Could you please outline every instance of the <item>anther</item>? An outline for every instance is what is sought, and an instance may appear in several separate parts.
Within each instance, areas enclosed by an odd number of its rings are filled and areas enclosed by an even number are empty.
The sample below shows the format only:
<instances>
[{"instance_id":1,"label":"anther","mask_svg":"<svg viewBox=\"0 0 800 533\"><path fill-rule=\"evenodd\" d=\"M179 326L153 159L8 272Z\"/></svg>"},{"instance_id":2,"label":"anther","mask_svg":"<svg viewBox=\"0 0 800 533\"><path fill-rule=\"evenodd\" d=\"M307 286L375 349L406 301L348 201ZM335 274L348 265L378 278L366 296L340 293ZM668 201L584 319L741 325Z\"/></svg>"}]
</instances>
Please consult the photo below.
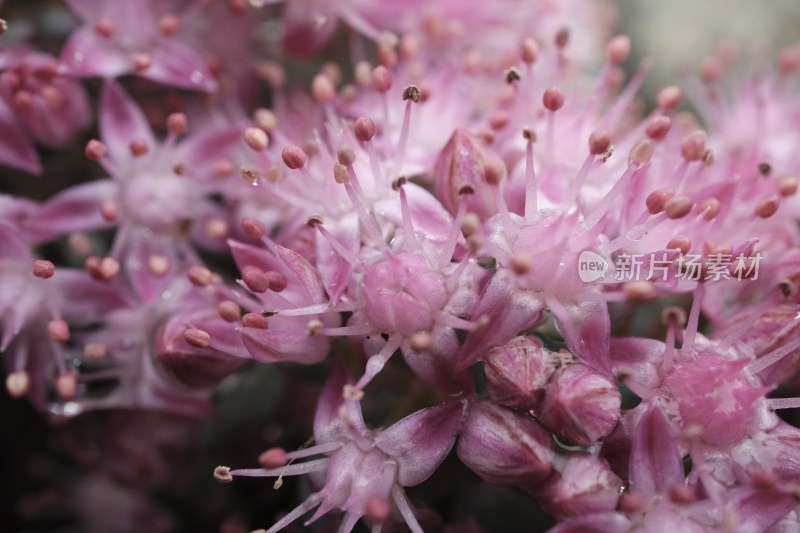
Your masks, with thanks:
<instances>
[{"instance_id":1,"label":"anther","mask_svg":"<svg viewBox=\"0 0 800 533\"><path fill-rule=\"evenodd\" d=\"M147 264L150 272L157 276L164 276L168 272L170 264L168 258L162 255L153 254L149 256Z\"/></svg>"},{"instance_id":2,"label":"anther","mask_svg":"<svg viewBox=\"0 0 800 533\"><path fill-rule=\"evenodd\" d=\"M675 503L686 504L691 503L694 499L691 489L685 485L678 485L670 488L669 493L670 500Z\"/></svg>"},{"instance_id":3,"label":"anther","mask_svg":"<svg viewBox=\"0 0 800 533\"><path fill-rule=\"evenodd\" d=\"M324 219L319 215L312 215L308 217L306 221L306 225L313 228L319 225L325 224L324 223Z\"/></svg>"},{"instance_id":4,"label":"anther","mask_svg":"<svg viewBox=\"0 0 800 533\"><path fill-rule=\"evenodd\" d=\"M246 328L264 329L268 329L268 322L267 318L259 314L255 313L247 313L242 316L242 323Z\"/></svg>"},{"instance_id":5,"label":"anther","mask_svg":"<svg viewBox=\"0 0 800 533\"><path fill-rule=\"evenodd\" d=\"M761 200L760 200L756 206L755 213L759 218L768 218L776 213L780 205L780 197L777 195L771 195Z\"/></svg>"},{"instance_id":6,"label":"anther","mask_svg":"<svg viewBox=\"0 0 800 533\"><path fill-rule=\"evenodd\" d=\"M214 471L214 477L216 481L224 483L229 483L233 481L233 477L230 473L230 468L225 466L217 466Z\"/></svg>"},{"instance_id":7,"label":"anther","mask_svg":"<svg viewBox=\"0 0 800 533\"><path fill-rule=\"evenodd\" d=\"M657 96L656 101L659 108L670 111L675 109L679 105L682 98L682 92L680 88L676 86L669 86L660 90Z\"/></svg>"},{"instance_id":8,"label":"anther","mask_svg":"<svg viewBox=\"0 0 800 533\"><path fill-rule=\"evenodd\" d=\"M758 164L757 168L759 173L763 176L769 176L771 173L772 169L771 165L767 162L762 162Z\"/></svg>"},{"instance_id":9,"label":"anther","mask_svg":"<svg viewBox=\"0 0 800 533\"><path fill-rule=\"evenodd\" d=\"M682 327L686 325L687 317L685 310L679 307L673 306L668 306L663 309L661 319L662 324L666 326L673 326Z\"/></svg>"},{"instance_id":10,"label":"anther","mask_svg":"<svg viewBox=\"0 0 800 533\"><path fill-rule=\"evenodd\" d=\"M624 62L630 54L631 48L630 38L624 35L620 35L613 38L607 45L606 52L607 57L610 62L616 64L620 64Z\"/></svg>"},{"instance_id":11,"label":"anther","mask_svg":"<svg viewBox=\"0 0 800 533\"><path fill-rule=\"evenodd\" d=\"M94 161L100 161L107 153L107 149L105 145L101 142L97 140L93 139L87 142L85 150L85 155L89 160Z\"/></svg>"},{"instance_id":12,"label":"anther","mask_svg":"<svg viewBox=\"0 0 800 533\"><path fill-rule=\"evenodd\" d=\"M666 248L671 250L678 249L682 254L686 254L690 251L692 243L690 237L683 235L678 235L674 237L667 243Z\"/></svg>"},{"instance_id":13,"label":"anther","mask_svg":"<svg viewBox=\"0 0 800 533\"><path fill-rule=\"evenodd\" d=\"M257 240L262 238L266 233L266 229L261 223L256 220L252 218L247 217L241 220L241 225L242 229L247 236L252 239Z\"/></svg>"},{"instance_id":14,"label":"anther","mask_svg":"<svg viewBox=\"0 0 800 533\"><path fill-rule=\"evenodd\" d=\"M179 19L175 15L171 14L165 14L160 18L159 23L159 31L165 36L171 36L175 34L179 28L180 24Z\"/></svg>"},{"instance_id":15,"label":"anther","mask_svg":"<svg viewBox=\"0 0 800 533\"><path fill-rule=\"evenodd\" d=\"M672 123L670 118L662 115L663 116L656 117L649 121L645 128L645 133L650 139L658 141L664 138L671 128Z\"/></svg>"},{"instance_id":16,"label":"anther","mask_svg":"<svg viewBox=\"0 0 800 533\"><path fill-rule=\"evenodd\" d=\"M266 274L268 281L270 290L278 293L283 291L286 287L288 282L286 276L280 272L274 271L267 271Z\"/></svg>"},{"instance_id":17,"label":"anther","mask_svg":"<svg viewBox=\"0 0 800 533\"><path fill-rule=\"evenodd\" d=\"M188 278L192 284L198 287L206 287L211 283L213 276L210 270L204 267L195 265L189 268L187 274Z\"/></svg>"},{"instance_id":18,"label":"anther","mask_svg":"<svg viewBox=\"0 0 800 533\"><path fill-rule=\"evenodd\" d=\"M255 293L265 293L269 288L269 280L265 272L258 267L249 265L242 268L241 271L242 280L249 290Z\"/></svg>"},{"instance_id":19,"label":"anther","mask_svg":"<svg viewBox=\"0 0 800 533\"><path fill-rule=\"evenodd\" d=\"M778 282L778 289L785 298L791 298L795 296L798 291L798 287L796 283L789 279L784 279Z\"/></svg>"},{"instance_id":20,"label":"anther","mask_svg":"<svg viewBox=\"0 0 800 533\"><path fill-rule=\"evenodd\" d=\"M536 142L537 140L537 136L535 132L532 128L528 127L524 127L522 131L523 137L526 140L530 142Z\"/></svg>"},{"instance_id":21,"label":"anther","mask_svg":"<svg viewBox=\"0 0 800 533\"><path fill-rule=\"evenodd\" d=\"M684 217L691 211L693 204L692 200L686 196L680 195L678 196L673 196L666 201L664 205L664 210L668 218L673 219L678 219Z\"/></svg>"},{"instance_id":22,"label":"anther","mask_svg":"<svg viewBox=\"0 0 800 533\"><path fill-rule=\"evenodd\" d=\"M304 167L307 162L307 156L303 149L297 146L287 146L282 151L282 160L287 167L291 169L296 170Z\"/></svg>"},{"instance_id":23,"label":"anther","mask_svg":"<svg viewBox=\"0 0 800 533\"><path fill-rule=\"evenodd\" d=\"M543 104L545 108L552 112L556 111L563 107L565 100L563 92L557 87L553 86L545 91L543 97Z\"/></svg>"},{"instance_id":24,"label":"anther","mask_svg":"<svg viewBox=\"0 0 800 533\"><path fill-rule=\"evenodd\" d=\"M569 28L564 27L559 30L556 35L554 39L554 43L556 47L560 49L564 49L567 45L569 41L570 36L570 32Z\"/></svg>"},{"instance_id":25,"label":"anther","mask_svg":"<svg viewBox=\"0 0 800 533\"><path fill-rule=\"evenodd\" d=\"M25 371L17 371L9 373L6 379L6 388L10 396L14 398L21 398L28 392L30 384L30 379L29 374Z\"/></svg>"},{"instance_id":26,"label":"anther","mask_svg":"<svg viewBox=\"0 0 800 533\"><path fill-rule=\"evenodd\" d=\"M266 132L269 132L276 128L278 121L276 115L271 110L263 108L257 108L253 114L253 121L257 126Z\"/></svg>"},{"instance_id":27,"label":"anther","mask_svg":"<svg viewBox=\"0 0 800 533\"><path fill-rule=\"evenodd\" d=\"M653 144L648 140L641 140L636 143L630 151L628 159L629 163L637 163L640 167L648 163L652 157L654 149Z\"/></svg>"},{"instance_id":28,"label":"anther","mask_svg":"<svg viewBox=\"0 0 800 533\"><path fill-rule=\"evenodd\" d=\"M531 271L533 264L531 257L527 254L523 252L517 252L512 255L510 259L510 267L513 272L518 275L524 275Z\"/></svg>"},{"instance_id":29,"label":"anther","mask_svg":"<svg viewBox=\"0 0 800 533\"><path fill-rule=\"evenodd\" d=\"M95 23L94 28L95 32L103 37L108 38L112 37L115 32L115 27L112 21L105 17L100 17Z\"/></svg>"},{"instance_id":30,"label":"anther","mask_svg":"<svg viewBox=\"0 0 800 533\"><path fill-rule=\"evenodd\" d=\"M310 319L306 325L306 334L310 337L315 337L318 331L324 327L324 324L318 319Z\"/></svg>"},{"instance_id":31,"label":"anther","mask_svg":"<svg viewBox=\"0 0 800 533\"><path fill-rule=\"evenodd\" d=\"M510 85L521 80L521 76L519 70L515 67L511 67L505 71L504 77L506 83Z\"/></svg>"},{"instance_id":32,"label":"anther","mask_svg":"<svg viewBox=\"0 0 800 533\"><path fill-rule=\"evenodd\" d=\"M346 400L353 401L359 401L363 398L364 394L363 390L358 389L351 385L348 384L343 386L343 396Z\"/></svg>"},{"instance_id":33,"label":"anther","mask_svg":"<svg viewBox=\"0 0 800 533\"><path fill-rule=\"evenodd\" d=\"M365 510L365 516L374 524L379 524L384 522L388 518L391 513L391 503L385 498L379 495L373 495L367 500Z\"/></svg>"},{"instance_id":34,"label":"anther","mask_svg":"<svg viewBox=\"0 0 800 533\"><path fill-rule=\"evenodd\" d=\"M184 340L191 346L198 348L207 348L210 343L210 335L206 331L193 328L189 328L184 331L183 336Z\"/></svg>"},{"instance_id":35,"label":"anther","mask_svg":"<svg viewBox=\"0 0 800 533\"><path fill-rule=\"evenodd\" d=\"M354 124L354 131L357 138L363 142L370 142L376 133L376 126L372 119L368 117L359 117Z\"/></svg>"},{"instance_id":36,"label":"anther","mask_svg":"<svg viewBox=\"0 0 800 533\"><path fill-rule=\"evenodd\" d=\"M135 157L139 157L144 155L148 152L149 148L147 142L142 139L136 139L129 144L129 149L131 154Z\"/></svg>"},{"instance_id":37,"label":"anther","mask_svg":"<svg viewBox=\"0 0 800 533\"><path fill-rule=\"evenodd\" d=\"M521 48L521 58L523 62L529 65L535 63L539 53L539 49L537 41L532 38L527 38L523 40Z\"/></svg>"},{"instance_id":38,"label":"anther","mask_svg":"<svg viewBox=\"0 0 800 533\"><path fill-rule=\"evenodd\" d=\"M286 465L289 460L287 452L283 448L275 447L267 450L259 455L258 461L261 466L266 469L270 469L279 468Z\"/></svg>"},{"instance_id":39,"label":"anther","mask_svg":"<svg viewBox=\"0 0 800 533\"><path fill-rule=\"evenodd\" d=\"M706 151L706 134L702 131L697 131L688 135L684 140L681 147L681 155L688 161L698 161L703 159Z\"/></svg>"},{"instance_id":40,"label":"anther","mask_svg":"<svg viewBox=\"0 0 800 533\"><path fill-rule=\"evenodd\" d=\"M413 350L420 352L429 350L432 347L433 343L432 337L430 333L426 331L422 331L414 334L409 338L409 344Z\"/></svg>"},{"instance_id":41,"label":"anther","mask_svg":"<svg viewBox=\"0 0 800 533\"><path fill-rule=\"evenodd\" d=\"M256 186L259 182L260 178L260 174L258 168L251 164L243 164L240 169L241 175L244 181L251 185Z\"/></svg>"},{"instance_id":42,"label":"anther","mask_svg":"<svg viewBox=\"0 0 800 533\"><path fill-rule=\"evenodd\" d=\"M480 219L477 214L472 212L467 212L463 217L461 223L461 230L463 234L467 237L471 236L479 230L482 224Z\"/></svg>"},{"instance_id":43,"label":"anther","mask_svg":"<svg viewBox=\"0 0 800 533\"><path fill-rule=\"evenodd\" d=\"M237 322L241 317L241 311L239 305L235 302L231 300L226 300L219 303L217 307L218 313L222 319L228 322Z\"/></svg>"},{"instance_id":44,"label":"anther","mask_svg":"<svg viewBox=\"0 0 800 533\"><path fill-rule=\"evenodd\" d=\"M55 319L50 321L49 320L47 327L48 335L53 342L63 343L69 340L70 336L70 332L68 324L62 319Z\"/></svg>"},{"instance_id":45,"label":"anther","mask_svg":"<svg viewBox=\"0 0 800 533\"><path fill-rule=\"evenodd\" d=\"M107 348L105 344L101 343L87 343L83 349L83 355L88 358L93 359L100 359L106 356L107 352Z\"/></svg>"},{"instance_id":46,"label":"anther","mask_svg":"<svg viewBox=\"0 0 800 533\"><path fill-rule=\"evenodd\" d=\"M152 62L151 55L144 53L136 53L131 56L132 62L135 70L140 71L146 70L151 66Z\"/></svg>"},{"instance_id":47,"label":"anther","mask_svg":"<svg viewBox=\"0 0 800 533\"><path fill-rule=\"evenodd\" d=\"M392 78L391 74L387 68L381 65L372 70L371 76L372 86L378 91L385 94L391 87L392 83Z\"/></svg>"},{"instance_id":48,"label":"anther","mask_svg":"<svg viewBox=\"0 0 800 533\"><path fill-rule=\"evenodd\" d=\"M780 195L785 197L794 195L797 191L798 187L798 181L796 177L792 176L784 176L778 179L777 189Z\"/></svg>"},{"instance_id":49,"label":"anther","mask_svg":"<svg viewBox=\"0 0 800 533\"><path fill-rule=\"evenodd\" d=\"M35 277L43 279L49 279L54 275L55 271L55 266L51 261L38 259L34 261L32 267L32 272Z\"/></svg>"},{"instance_id":50,"label":"anther","mask_svg":"<svg viewBox=\"0 0 800 533\"><path fill-rule=\"evenodd\" d=\"M711 220L716 217L720 209L720 203L717 199L712 197L705 200L699 204L696 209L698 212L703 213L703 218L706 220Z\"/></svg>"},{"instance_id":51,"label":"anther","mask_svg":"<svg viewBox=\"0 0 800 533\"><path fill-rule=\"evenodd\" d=\"M119 211L118 206L116 202L112 200L104 200L100 206L100 213L104 220L111 222L115 221L119 215Z\"/></svg>"},{"instance_id":52,"label":"anther","mask_svg":"<svg viewBox=\"0 0 800 533\"><path fill-rule=\"evenodd\" d=\"M167 128L169 132L174 135L181 135L185 134L188 130L188 124L186 115L183 113L173 113L168 116L167 121Z\"/></svg>"},{"instance_id":53,"label":"anther","mask_svg":"<svg viewBox=\"0 0 800 533\"><path fill-rule=\"evenodd\" d=\"M421 92L419 88L415 85L409 85L404 89L402 97L404 101L411 101L415 103L419 103L421 96Z\"/></svg>"},{"instance_id":54,"label":"anther","mask_svg":"<svg viewBox=\"0 0 800 533\"><path fill-rule=\"evenodd\" d=\"M235 167L232 162L226 159L221 159L214 162L212 170L215 177L220 179L229 177L235 173Z\"/></svg>"},{"instance_id":55,"label":"anther","mask_svg":"<svg viewBox=\"0 0 800 533\"><path fill-rule=\"evenodd\" d=\"M337 151L337 157L338 161L341 165L348 166L353 164L356 158L355 154L352 148L348 146L341 146Z\"/></svg>"},{"instance_id":56,"label":"anther","mask_svg":"<svg viewBox=\"0 0 800 533\"><path fill-rule=\"evenodd\" d=\"M268 147L269 139L266 133L263 129L256 127L250 127L245 130L243 136L246 143L251 149L257 152L263 151Z\"/></svg>"},{"instance_id":57,"label":"anther","mask_svg":"<svg viewBox=\"0 0 800 533\"><path fill-rule=\"evenodd\" d=\"M327 103L333 100L336 93L336 89L332 80L327 74L320 73L315 76L312 81L312 94L317 101L321 103Z\"/></svg>"},{"instance_id":58,"label":"anther","mask_svg":"<svg viewBox=\"0 0 800 533\"><path fill-rule=\"evenodd\" d=\"M57 376L55 383L55 387L58 394L62 400L67 401L74 399L77 393L77 384L78 376L76 372L67 372Z\"/></svg>"},{"instance_id":59,"label":"anther","mask_svg":"<svg viewBox=\"0 0 800 533\"><path fill-rule=\"evenodd\" d=\"M607 151L611 145L611 141L609 133L604 130L598 130L591 133L589 137L589 143L590 153L594 155L601 155Z\"/></svg>"},{"instance_id":60,"label":"anther","mask_svg":"<svg viewBox=\"0 0 800 533\"><path fill-rule=\"evenodd\" d=\"M667 187L651 192L646 199L646 206L649 213L654 215L664 211L666 202L673 197L675 193L672 189Z\"/></svg>"}]
</instances>

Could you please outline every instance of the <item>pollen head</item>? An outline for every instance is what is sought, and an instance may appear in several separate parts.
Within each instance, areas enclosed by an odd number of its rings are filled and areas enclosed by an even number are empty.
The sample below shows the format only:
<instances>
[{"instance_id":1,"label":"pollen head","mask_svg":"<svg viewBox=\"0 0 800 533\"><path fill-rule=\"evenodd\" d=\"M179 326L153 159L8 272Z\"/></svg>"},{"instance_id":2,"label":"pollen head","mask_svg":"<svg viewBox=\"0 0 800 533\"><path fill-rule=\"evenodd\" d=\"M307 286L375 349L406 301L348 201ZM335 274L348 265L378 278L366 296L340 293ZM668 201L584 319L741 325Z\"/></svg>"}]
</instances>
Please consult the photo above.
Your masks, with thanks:
<instances>
[{"instance_id":1,"label":"pollen head","mask_svg":"<svg viewBox=\"0 0 800 533\"><path fill-rule=\"evenodd\" d=\"M557 87L553 86L545 91L543 97L543 104L545 108L552 112L555 112L563 107L565 100L563 92Z\"/></svg>"},{"instance_id":2,"label":"pollen head","mask_svg":"<svg viewBox=\"0 0 800 533\"><path fill-rule=\"evenodd\" d=\"M295 170L302 168L306 165L308 157L303 149L297 146L287 146L282 151L282 158L285 165L289 168Z\"/></svg>"}]
</instances>

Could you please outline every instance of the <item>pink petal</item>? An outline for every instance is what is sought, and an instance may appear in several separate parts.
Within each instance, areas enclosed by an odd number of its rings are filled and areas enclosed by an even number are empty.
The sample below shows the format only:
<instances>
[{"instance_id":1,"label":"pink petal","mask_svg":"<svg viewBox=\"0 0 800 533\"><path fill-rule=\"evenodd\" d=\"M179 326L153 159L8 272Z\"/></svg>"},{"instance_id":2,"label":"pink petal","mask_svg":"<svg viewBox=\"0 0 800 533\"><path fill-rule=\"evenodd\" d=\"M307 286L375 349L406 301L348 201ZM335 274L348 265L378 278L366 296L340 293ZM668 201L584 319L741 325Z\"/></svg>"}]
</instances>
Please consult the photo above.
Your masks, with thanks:
<instances>
[{"instance_id":1,"label":"pink petal","mask_svg":"<svg viewBox=\"0 0 800 533\"><path fill-rule=\"evenodd\" d=\"M681 456L677 446L670 432L669 423L659 408L654 405L641 418L637 427L634 431L630 462L630 471L632 486L646 501L658 494L666 494L672 487L683 484L684 478Z\"/></svg>"},{"instance_id":2,"label":"pink petal","mask_svg":"<svg viewBox=\"0 0 800 533\"><path fill-rule=\"evenodd\" d=\"M323 238L316 238L316 263L324 286L332 301L336 302L347 287L352 278L353 266L344 259L333 249L329 241ZM335 222L326 226L335 239L356 256L360 246L359 229L359 221L356 214L352 213Z\"/></svg>"},{"instance_id":3,"label":"pink petal","mask_svg":"<svg viewBox=\"0 0 800 533\"><path fill-rule=\"evenodd\" d=\"M326 301L325 292L319 272L301 255L294 251L276 244L275 248L280 258L286 266L294 275L300 284L309 302L314 304L318 303L322 303Z\"/></svg>"},{"instance_id":4,"label":"pink petal","mask_svg":"<svg viewBox=\"0 0 800 533\"><path fill-rule=\"evenodd\" d=\"M103 228L111 225L102 216L100 210L101 203L105 200L113 199L117 191L117 186L113 181L106 179L91 182L71 187L44 203L38 213L28 221L22 229L34 242L45 242L72 232Z\"/></svg>"},{"instance_id":5,"label":"pink petal","mask_svg":"<svg viewBox=\"0 0 800 533\"><path fill-rule=\"evenodd\" d=\"M585 363L607 376L611 374L610 347L610 319L606 302L585 302L579 305L566 307L567 315L553 310L557 323L563 334L568 347L576 355Z\"/></svg>"},{"instance_id":6,"label":"pink petal","mask_svg":"<svg viewBox=\"0 0 800 533\"><path fill-rule=\"evenodd\" d=\"M40 174L42 170L38 155L28 135L21 128L13 112L4 101L0 99L0 164L5 164L23 170L32 174Z\"/></svg>"},{"instance_id":7,"label":"pink petal","mask_svg":"<svg viewBox=\"0 0 800 533\"><path fill-rule=\"evenodd\" d=\"M486 350L504 343L517 335L522 331L539 323L541 319L542 302L537 292L520 290L513 274L505 270L495 273L482 292L479 300L471 314L473 321L485 316L490 320L487 324L468 334L461 351L459 367L469 366L481 358Z\"/></svg>"},{"instance_id":8,"label":"pink petal","mask_svg":"<svg viewBox=\"0 0 800 533\"><path fill-rule=\"evenodd\" d=\"M131 55L113 40L100 36L91 26L83 26L72 33L63 48L60 56L62 69L69 74L77 76L99 76L109 78L114 78L129 72L133 69Z\"/></svg>"},{"instance_id":9,"label":"pink petal","mask_svg":"<svg viewBox=\"0 0 800 533\"><path fill-rule=\"evenodd\" d=\"M202 56L183 43L173 38L162 38L152 53L152 64L140 74L144 77L168 85L193 90L200 90L208 92L213 92L218 88L213 76L208 69L207 63Z\"/></svg>"},{"instance_id":10,"label":"pink petal","mask_svg":"<svg viewBox=\"0 0 800 533\"><path fill-rule=\"evenodd\" d=\"M241 328L240 333L245 346L254 359L264 362L293 362L301 364L313 364L318 363L325 359L330 344L326 336L310 336L304 331L275 331L267 329L247 328Z\"/></svg>"},{"instance_id":11,"label":"pink petal","mask_svg":"<svg viewBox=\"0 0 800 533\"><path fill-rule=\"evenodd\" d=\"M631 523L623 514L616 513L607 513L595 514L569 520L561 523L549 531L549 533L623 533L631 530Z\"/></svg>"},{"instance_id":12,"label":"pink petal","mask_svg":"<svg viewBox=\"0 0 800 533\"><path fill-rule=\"evenodd\" d=\"M108 149L109 155L116 161L128 161L133 157L130 153L130 143L135 140L143 140L151 147L156 147L156 141L148 122L145 116L139 107L125 92L120 85L113 81L106 81L101 94L100 115L99 119L101 137Z\"/></svg>"},{"instance_id":13,"label":"pink petal","mask_svg":"<svg viewBox=\"0 0 800 533\"><path fill-rule=\"evenodd\" d=\"M329 442L335 439L345 427L341 414L343 406L347 414L348 422L359 431L366 432L366 428L358 402L345 402L343 396L344 385L354 385L355 381L343 359L338 358L334 361L332 370L318 400L314 421L314 436L317 444Z\"/></svg>"},{"instance_id":14,"label":"pink petal","mask_svg":"<svg viewBox=\"0 0 800 533\"><path fill-rule=\"evenodd\" d=\"M446 457L452 448L465 411L466 402L456 401L434 407L420 410L401 420L379 434L375 441L376 446L398 462L398 480L402 486L414 486L420 484L432 474Z\"/></svg>"},{"instance_id":15,"label":"pink petal","mask_svg":"<svg viewBox=\"0 0 800 533\"><path fill-rule=\"evenodd\" d=\"M288 273L284 265L265 249L256 247L242 243L229 239L228 243L232 253L235 262L240 270L247 266L256 266L265 271L278 271L284 273Z\"/></svg>"}]
</instances>

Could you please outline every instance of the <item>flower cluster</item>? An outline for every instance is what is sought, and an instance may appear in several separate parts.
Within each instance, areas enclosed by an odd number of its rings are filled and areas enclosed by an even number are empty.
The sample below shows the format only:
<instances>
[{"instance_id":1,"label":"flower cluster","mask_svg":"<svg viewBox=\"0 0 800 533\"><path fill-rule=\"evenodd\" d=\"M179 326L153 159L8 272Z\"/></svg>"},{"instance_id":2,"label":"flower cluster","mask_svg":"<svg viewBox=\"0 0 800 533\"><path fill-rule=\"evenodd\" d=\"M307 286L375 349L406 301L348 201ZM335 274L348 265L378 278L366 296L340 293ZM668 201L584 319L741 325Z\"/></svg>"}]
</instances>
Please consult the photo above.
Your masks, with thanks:
<instances>
[{"instance_id":1,"label":"flower cluster","mask_svg":"<svg viewBox=\"0 0 800 533\"><path fill-rule=\"evenodd\" d=\"M374 531L460 526L435 499L445 471L455 470L474 483L509 486L551 518L552 531L790 531L799 528L800 432L780 410L800 408L794 393L800 374L800 207L796 199L800 169L800 53L793 47L756 73L739 78L734 56L725 48L704 61L696 80L659 90L647 114L636 101L651 64L646 60L626 79L632 44L623 34L611 38L611 7L587 0L503 1L486 6L445 0L405 2L294 0L69 0L55 10L75 16L62 38L59 60L36 48L37 36L8 31L0 55L0 163L57 182L61 174L83 172L54 195L0 195L0 348L7 392L57 419L78 422L98 410L168 415L156 424L183 426L172 418L246 417L248 408L221 409L220 398L239 394L252 406L284 393L302 414L256 444L264 453L225 457L213 446L214 462L234 461L213 471L219 482L255 477L308 477L299 501L282 500L274 524L240 523L276 532L299 520L332 520L346 533L362 521ZM247 385L262 366L282 376L282 392ZM166 471L161 445L143 445L136 458ZM108 481L94 473L79 485L98 492ZM436 513L415 509L415 494L427 494ZM339 62L308 63L324 52ZM349 39L349 53L337 49L339 38ZM179 427L169 442L188 440ZM122 437L97 444L116 448Z\"/></svg>"}]
</instances>

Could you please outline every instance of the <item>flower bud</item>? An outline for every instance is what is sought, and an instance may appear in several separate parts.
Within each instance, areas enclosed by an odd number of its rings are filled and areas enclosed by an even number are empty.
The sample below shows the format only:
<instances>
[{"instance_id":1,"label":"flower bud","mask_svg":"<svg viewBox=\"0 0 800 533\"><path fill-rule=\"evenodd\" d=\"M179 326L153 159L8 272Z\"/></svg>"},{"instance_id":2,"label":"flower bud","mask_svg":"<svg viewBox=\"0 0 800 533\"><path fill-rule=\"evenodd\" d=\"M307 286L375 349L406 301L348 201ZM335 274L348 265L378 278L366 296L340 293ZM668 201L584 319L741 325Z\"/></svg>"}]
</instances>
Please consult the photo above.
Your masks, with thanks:
<instances>
[{"instance_id":1,"label":"flower bud","mask_svg":"<svg viewBox=\"0 0 800 533\"><path fill-rule=\"evenodd\" d=\"M582 516L593 513L611 512L616 508L619 498L619 490L624 482L611 470L606 462L593 454L582 452L568 454L563 464L547 484L543 492L542 502L550 514L559 517Z\"/></svg>"},{"instance_id":2,"label":"flower bud","mask_svg":"<svg viewBox=\"0 0 800 533\"><path fill-rule=\"evenodd\" d=\"M526 411L536 408L543 398L546 384L553 371L549 355L544 349L542 342L537 337L529 336L515 338L503 345L490 350L485 357L485 372L489 394L494 401L501 405Z\"/></svg>"},{"instance_id":3,"label":"flower bud","mask_svg":"<svg viewBox=\"0 0 800 533\"><path fill-rule=\"evenodd\" d=\"M596 443L612 431L620 418L621 396L616 386L607 379L587 366L576 363L561 368L552 376L541 410L540 422L547 427L560 439L570 444L586 446Z\"/></svg>"},{"instance_id":4,"label":"flower bud","mask_svg":"<svg viewBox=\"0 0 800 533\"><path fill-rule=\"evenodd\" d=\"M483 221L496 213L495 194L491 187L504 178L505 166L497 153L473 135L463 130L456 130L448 143L440 154L434 169L434 179L436 194L451 213L455 214L461 202L466 202L467 211L476 213Z\"/></svg>"},{"instance_id":5,"label":"flower bud","mask_svg":"<svg viewBox=\"0 0 800 533\"><path fill-rule=\"evenodd\" d=\"M551 473L553 449L550 435L536 422L532 419L489 401L474 402L470 407L462 428L462 433L457 446L457 454L461 461L482 478L491 483L511 485L534 488Z\"/></svg>"}]
</instances>

